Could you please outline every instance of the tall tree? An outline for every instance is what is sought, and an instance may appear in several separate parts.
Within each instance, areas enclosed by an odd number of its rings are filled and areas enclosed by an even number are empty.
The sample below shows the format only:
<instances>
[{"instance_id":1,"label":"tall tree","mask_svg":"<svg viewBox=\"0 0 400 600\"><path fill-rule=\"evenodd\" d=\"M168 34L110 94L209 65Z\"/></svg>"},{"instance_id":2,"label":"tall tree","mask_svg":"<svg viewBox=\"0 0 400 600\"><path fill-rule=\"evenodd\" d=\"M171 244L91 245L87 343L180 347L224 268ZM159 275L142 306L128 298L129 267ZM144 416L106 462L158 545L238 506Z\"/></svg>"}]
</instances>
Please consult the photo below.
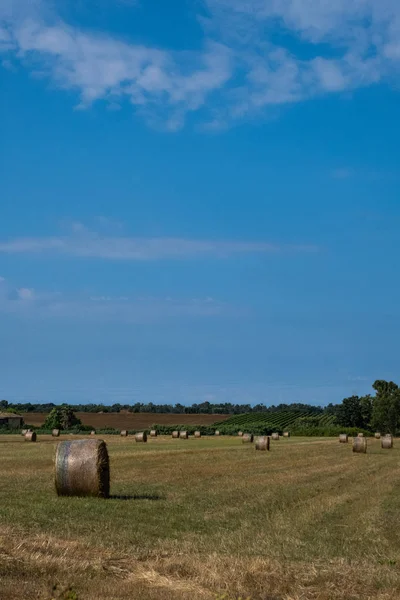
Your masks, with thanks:
<instances>
[{"instance_id":1,"label":"tall tree","mask_svg":"<svg viewBox=\"0 0 400 600\"><path fill-rule=\"evenodd\" d=\"M375 429L382 431L382 432L394 434L400 429L400 390L397 384L391 381L377 380L372 387L377 391L373 404L372 423Z\"/></svg>"}]
</instances>

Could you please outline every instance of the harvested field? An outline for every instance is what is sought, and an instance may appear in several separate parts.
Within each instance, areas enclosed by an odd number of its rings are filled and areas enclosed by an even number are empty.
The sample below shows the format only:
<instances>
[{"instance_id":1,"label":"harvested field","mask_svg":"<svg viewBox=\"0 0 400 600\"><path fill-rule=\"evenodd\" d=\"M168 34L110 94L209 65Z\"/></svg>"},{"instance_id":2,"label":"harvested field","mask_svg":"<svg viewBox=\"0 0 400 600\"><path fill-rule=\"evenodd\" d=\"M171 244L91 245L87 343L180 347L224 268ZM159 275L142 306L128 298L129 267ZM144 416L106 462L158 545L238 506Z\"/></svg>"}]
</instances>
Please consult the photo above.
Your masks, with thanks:
<instances>
[{"instance_id":1,"label":"harvested field","mask_svg":"<svg viewBox=\"0 0 400 600\"><path fill-rule=\"evenodd\" d=\"M134 437L102 436L108 444L111 468L111 499L57 497L53 488L53 457L58 439L42 435L36 444L26 444L20 435L0 436L0 575L2 600L26 598L96 600L126 600L136 597L146 600L214 600L226 593L226 600L245 598L259 600L397 600L400 596L400 534L397 526L400 507L400 443L389 452L380 448L380 440L368 440L368 454L353 453L350 444L338 444L337 438L290 438L283 444L272 444L269 454L255 452L252 444L242 444L240 437L204 437L184 442L167 437L149 438L148 444L135 444ZM61 440L73 437L60 435Z\"/></svg>"},{"instance_id":2,"label":"harvested field","mask_svg":"<svg viewBox=\"0 0 400 600\"><path fill-rule=\"evenodd\" d=\"M150 428L152 424L179 425L208 425L228 419L232 415L204 414L165 414L143 413L97 413L77 412L76 414L81 420L84 425L91 425L96 429L105 428L126 429L124 430L136 429L140 430ZM48 413L22 413L25 424L37 426L43 425Z\"/></svg>"}]
</instances>

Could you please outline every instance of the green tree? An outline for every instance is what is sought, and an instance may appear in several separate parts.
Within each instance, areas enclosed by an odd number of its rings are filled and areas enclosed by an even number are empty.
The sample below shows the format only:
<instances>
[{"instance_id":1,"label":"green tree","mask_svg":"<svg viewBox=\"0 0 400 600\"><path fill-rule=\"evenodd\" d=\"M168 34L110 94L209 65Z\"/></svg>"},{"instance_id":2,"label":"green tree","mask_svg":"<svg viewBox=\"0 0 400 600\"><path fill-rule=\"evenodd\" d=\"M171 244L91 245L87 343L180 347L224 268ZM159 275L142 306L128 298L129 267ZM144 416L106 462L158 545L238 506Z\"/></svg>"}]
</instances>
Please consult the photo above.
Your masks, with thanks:
<instances>
[{"instance_id":1,"label":"green tree","mask_svg":"<svg viewBox=\"0 0 400 600\"><path fill-rule=\"evenodd\" d=\"M387 432L394 435L400 428L400 388L393 382L389 382L382 380L376 380L372 387L376 390L376 395L373 404L372 423L374 428L383 432Z\"/></svg>"},{"instance_id":2,"label":"green tree","mask_svg":"<svg viewBox=\"0 0 400 600\"><path fill-rule=\"evenodd\" d=\"M63 430L70 429L75 426L83 424L79 418L78 419L70 407L64 405L60 407L53 408L47 417L45 422L44 427L48 429L54 429L54 428Z\"/></svg>"},{"instance_id":3,"label":"green tree","mask_svg":"<svg viewBox=\"0 0 400 600\"><path fill-rule=\"evenodd\" d=\"M365 425L363 414L361 399L359 396L354 395L343 400L341 405L338 407L336 416L339 424L345 427L354 427L363 428Z\"/></svg>"}]
</instances>

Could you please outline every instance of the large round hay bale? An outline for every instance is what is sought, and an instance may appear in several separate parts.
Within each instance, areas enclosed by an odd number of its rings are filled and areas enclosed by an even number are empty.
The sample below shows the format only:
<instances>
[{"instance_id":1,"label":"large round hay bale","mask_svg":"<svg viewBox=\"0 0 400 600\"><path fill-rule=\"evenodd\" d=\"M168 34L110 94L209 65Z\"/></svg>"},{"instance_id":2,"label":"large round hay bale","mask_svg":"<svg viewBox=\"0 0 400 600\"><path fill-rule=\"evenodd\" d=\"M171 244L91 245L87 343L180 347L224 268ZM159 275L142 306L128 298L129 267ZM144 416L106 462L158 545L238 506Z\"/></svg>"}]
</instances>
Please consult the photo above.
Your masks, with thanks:
<instances>
[{"instance_id":1,"label":"large round hay bale","mask_svg":"<svg viewBox=\"0 0 400 600\"><path fill-rule=\"evenodd\" d=\"M220 431L218 430L216 431L215 432L215 436L219 436L220 435Z\"/></svg>"},{"instance_id":2,"label":"large round hay bale","mask_svg":"<svg viewBox=\"0 0 400 600\"><path fill-rule=\"evenodd\" d=\"M280 438L279 433L275 432L271 435L272 440L279 440Z\"/></svg>"},{"instance_id":3,"label":"large round hay bale","mask_svg":"<svg viewBox=\"0 0 400 600\"><path fill-rule=\"evenodd\" d=\"M201 432L199 431L195 431L194 433L194 437L196 438L200 438L201 436Z\"/></svg>"},{"instance_id":4,"label":"large round hay bale","mask_svg":"<svg viewBox=\"0 0 400 600\"><path fill-rule=\"evenodd\" d=\"M255 448L256 450L265 451L269 451L270 449L270 437L268 436L262 436L257 439L255 444Z\"/></svg>"},{"instance_id":5,"label":"large round hay bale","mask_svg":"<svg viewBox=\"0 0 400 600\"><path fill-rule=\"evenodd\" d=\"M358 432L357 437L362 437L360 438L364 437L364 434L363 433L359 433Z\"/></svg>"},{"instance_id":6,"label":"large round hay bale","mask_svg":"<svg viewBox=\"0 0 400 600\"><path fill-rule=\"evenodd\" d=\"M393 437L390 435L385 435L385 436L381 438L381 448L386 449L392 449L393 447Z\"/></svg>"},{"instance_id":7,"label":"large round hay bale","mask_svg":"<svg viewBox=\"0 0 400 600\"><path fill-rule=\"evenodd\" d=\"M242 443L252 443L254 438L253 434L251 433L244 433L242 437Z\"/></svg>"},{"instance_id":8,"label":"large round hay bale","mask_svg":"<svg viewBox=\"0 0 400 600\"><path fill-rule=\"evenodd\" d=\"M157 431L155 430L151 430L150 433L150 437L157 437Z\"/></svg>"},{"instance_id":9,"label":"large round hay bale","mask_svg":"<svg viewBox=\"0 0 400 600\"><path fill-rule=\"evenodd\" d=\"M180 431L179 436L180 439L188 439L189 437L188 432L186 431Z\"/></svg>"},{"instance_id":10,"label":"large round hay bale","mask_svg":"<svg viewBox=\"0 0 400 600\"><path fill-rule=\"evenodd\" d=\"M123 437L127 437L128 435L128 431L126 430L121 430L120 434L122 438Z\"/></svg>"},{"instance_id":11,"label":"large round hay bale","mask_svg":"<svg viewBox=\"0 0 400 600\"><path fill-rule=\"evenodd\" d=\"M367 439L364 437L358 437L358 436L353 438L353 446L352 448L353 452L362 453L366 453L367 451Z\"/></svg>"},{"instance_id":12,"label":"large round hay bale","mask_svg":"<svg viewBox=\"0 0 400 600\"><path fill-rule=\"evenodd\" d=\"M238 434L239 437L243 436L243 432L241 431L239 431Z\"/></svg>"},{"instance_id":13,"label":"large round hay bale","mask_svg":"<svg viewBox=\"0 0 400 600\"><path fill-rule=\"evenodd\" d=\"M146 432L142 432L140 433L136 433L135 436L135 441L138 442L147 442L147 436Z\"/></svg>"},{"instance_id":14,"label":"large round hay bale","mask_svg":"<svg viewBox=\"0 0 400 600\"><path fill-rule=\"evenodd\" d=\"M342 443L348 443L348 434L340 434L339 437L339 442Z\"/></svg>"},{"instance_id":15,"label":"large round hay bale","mask_svg":"<svg viewBox=\"0 0 400 600\"><path fill-rule=\"evenodd\" d=\"M60 435L60 429L53 429L52 432L52 437L59 437Z\"/></svg>"},{"instance_id":16,"label":"large round hay bale","mask_svg":"<svg viewBox=\"0 0 400 600\"><path fill-rule=\"evenodd\" d=\"M106 498L109 496L110 480L109 458L106 443L102 440L82 439L84 440L64 441L59 443L57 447L55 462L55 484L58 496L90 496Z\"/></svg>"},{"instance_id":17,"label":"large round hay bale","mask_svg":"<svg viewBox=\"0 0 400 600\"><path fill-rule=\"evenodd\" d=\"M179 431L173 431L172 434L172 438L176 439L179 438Z\"/></svg>"},{"instance_id":18,"label":"large round hay bale","mask_svg":"<svg viewBox=\"0 0 400 600\"><path fill-rule=\"evenodd\" d=\"M29 431L25 434L24 439L25 437L25 441L34 442L38 441L37 440L36 432L32 431Z\"/></svg>"},{"instance_id":19,"label":"large round hay bale","mask_svg":"<svg viewBox=\"0 0 400 600\"><path fill-rule=\"evenodd\" d=\"M283 437L288 438L290 437L290 432L284 432L283 435Z\"/></svg>"},{"instance_id":20,"label":"large round hay bale","mask_svg":"<svg viewBox=\"0 0 400 600\"><path fill-rule=\"evenodd\" d=\"M374 436L376 439L380 439L381 437L381 433L377 432L374 434Z\"/></svg>"}]
</instances>

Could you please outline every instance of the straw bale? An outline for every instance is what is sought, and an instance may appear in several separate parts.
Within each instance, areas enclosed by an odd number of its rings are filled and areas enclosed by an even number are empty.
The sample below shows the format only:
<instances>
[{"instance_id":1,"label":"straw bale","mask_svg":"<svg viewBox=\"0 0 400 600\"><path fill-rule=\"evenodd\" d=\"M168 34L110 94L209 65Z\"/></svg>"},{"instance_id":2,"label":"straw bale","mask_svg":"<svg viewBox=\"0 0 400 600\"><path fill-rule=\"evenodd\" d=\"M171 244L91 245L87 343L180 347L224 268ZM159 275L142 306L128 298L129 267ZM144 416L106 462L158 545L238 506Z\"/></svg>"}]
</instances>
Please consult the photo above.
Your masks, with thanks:
<instances>
[{"instance_id":1,"label":"straw bale","mask_svg":"<svg viewBox=\"0 0 400 600\"><path fill-rule=\"evenodd\" d=\"M200 431L196 431L195 430L194 435L196 438L200 438L201 437L201 433Z\"/></svg>"},{"instance_id":2,"label":"straw bale","mask_svg":"<svg viewBox=\"0 0 400 600\"><path fill-rule=\"evenodd\" d=\"M25 435L25 441L34 442L38 441L37 440L36 432L30 431L28 431Z\"/></svg>"},{"instance_id":3,"label":"straw bale","mask_svg":"<svg viewBox=\"0 0 400 600\"><path fill-rule=\"evenodd\" d=\"M242 437L242 443L252 443L254 439L254 437L252 433L244 433Z\"/></svg>"},{"instance_id":4,"label":"straw bale","mask_svg":"<svg viewBox=\"0 0 400 600\"><path fill-rule=\"evenodd\" d=\"M216 430L214 435L217 436L219 436L220 435L220 431L218 430Z\"/></svg>"},{"instance_id":5,"label":"straw bale","mask_svg":"<svg viewBox=\"0 0 400 600\"><path fill-rule=\"evenodd\" d=\"M55 483L56 491L59 496L90 496L106 498L109 496L110 482L109 456L106 443L102 440L83 439L83 440L66 441L60 442L57 446L55 461Z\"/></svg>"},{"instance_id":6,"label":"straw bale","mask_svg":"<svg viewBox=\"0 0 400 600\"><path fill-rule=\"evenodd\" d=\"M340 434L339 437L339 442L342 443L348 443L348 435L346 434Z\"/></svg>"},{"instance_id":7,"label":"straw bale","mask_svg":"<svg viewBox=\"0 0 400 600\"><path fill-rule=\"evenodd\" d=\"M58 429L53 429L52 432L52 436L55 437L59 437L60 435L60 430Z\"/></svg>"},{"instance_id":8,"label":"straw bale","mask_svg":"<svg viewBox=\"0 0 400 600\"><path fill-rule=\"evenodd\" d=\"M376 432L374 436L376 439L380 439L381 438L381 434L378 432Z\"/></svg>"},{"instance_id":9,"label":"straw bale","mask_svg":"<svg viewBox=\"0 0 400 600\"><path fill-rule=\"evenodd\" d=\"M279 433L275 432L274 434L273 432L271 436L272 440L279 440L280 438Z\"/></svg>"},{"instance_id":10,"label":"straw bale","mask_svg":"<svg viewBox=\"0 0 400 600\"><path fill-rule=\"evenodd\" d=\"M158 435L156 430L151 430L150 433L150 437L157 437L157 435Z\"/></svg>"},{"instance_id":11,"label":"straw bale","mask_svg":"<svg viewBox=\"0 0 400 600\"><path fill-rule=\"evenodd\" d=\"M367 439L364 437L358 437L358 436L353 438L353 446L352 448L353 452L362 453L366 453L367 451Z\"/></svg>"},{"instance_id":12,"label":"straw bale","mask_svg":"<svg viewBox=\"0 0 400 600\"><path fill-rule=\"evenodd\" d=\"M126 430L121 430L120 435L123 437L127 437L128 435L128 431Z\"/></svg>"},{"instance_id":13,"label":"straw bale","mask_svg":"<svg viewBox=\"0 0 400 600\"><path fill-rule=\"evenodd\" d=\"M357 437L362 437L360 438L364 437L364 434L363 433L359 433L358 432Z\"/></svg>"},{"instance_id":14,"label":"straw bale","mask_svg":"<svg viewBox=\"0 0 400 600\"><path fill-rule=\"evenodd\" d=\"M21 435L24 436L31 430L29 429L22 429L21 431Z\"/></svg>"},{"instance_id":15,"label":"straw bale","mask_svg":"<svg viewBox=\"0 0 400 600\"><path fill-rule=\"evenodd\" d=\"M238 434L238 436L241 436L239 437L243 436L243 432L241 431L239 431Z\"/></svg>"},{"instance_id":16,"label":"straw bale","mask_svg":"<svg viewBox=\"0 0 400 600\"><path fill-rule=\"evenodd\" d=\"M290 432L287 432L287 431L283 433L283 437L288 438L290 437Z\"/></svg>"},{"instance_id":17,"label":"straw bale","mask_svg":"<svg viewBox=\"0 0 400 600\"><path fill-rule=\"evenodd\" d=\"M385 435L381 440L381 448L386 449L392 449L393 447L393 437L390 435Z\"/></svg>"},{"instance_id":18,"label":"straw bale","mask_svg":"<svg viewBox=\"0 0 400 600\"><path fill-rule=\"evenodd\" d=\"M179 436L180 439L188 439L189 437L188 432L186 431L180 431Z\"/></svg>"},{"instance_id":19,"label":"straw bale","mask_svg":"<svg viewBox=\"0 0 400 600\"><path fill-rule=\"evenodd\" d=\"M261 436L256 440L255 447L256 450L265 451L269 451L270 449L270 437L268 436Z\"/></svg>"},{"instance_id":20,"label":"straw bale","mask_svg":"<svg viewBox=\"0 0 400 600\"><path fill-rule=\"evenodd\" d=\"M90 435L95 435L96 434L95 430L92 430L90 433Z\"/></svg>"},{"instance_id":21,"label":"straw bale","mask_svg":"<svg viewBox=\"0 0 400 600\"><path fill-rule=\"evenodd\" d=\"M175 439L179 438L179 431L173 431L172 434L172 438L176 438Z\"/></svg>"},{"instance_id":22,"label":"straw bale","mask_svg":"<svg viewBox=\"0 0 400 600\"><path fill-rule=\"evenodd\" d=\"M147 442L147 436L146 432L142 432L140 433L136 433L135 436L135 441L138 442Z\"/></svg>"}]
</instances>

